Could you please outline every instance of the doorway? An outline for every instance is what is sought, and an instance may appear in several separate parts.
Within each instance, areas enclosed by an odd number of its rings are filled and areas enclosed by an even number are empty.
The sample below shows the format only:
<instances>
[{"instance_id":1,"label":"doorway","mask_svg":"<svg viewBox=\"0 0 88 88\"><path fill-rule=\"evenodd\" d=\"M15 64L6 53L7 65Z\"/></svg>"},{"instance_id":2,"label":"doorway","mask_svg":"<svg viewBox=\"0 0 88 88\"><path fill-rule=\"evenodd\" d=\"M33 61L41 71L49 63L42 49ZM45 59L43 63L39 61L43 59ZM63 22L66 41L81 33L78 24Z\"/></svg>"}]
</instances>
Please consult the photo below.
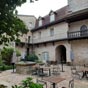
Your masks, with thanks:
<instances>
[{"instance_id":1,"label":"doorway","mask_svg":"<svg viewBox=\"0 0 88 88\"><path fill-rule=\"evenodd\" d=\"M56 60L58 63L62 63L62 61L65 65L66 63L66 49L64 45L59 45L61 46L56 47Z\"/></svg>"}]
</instances>

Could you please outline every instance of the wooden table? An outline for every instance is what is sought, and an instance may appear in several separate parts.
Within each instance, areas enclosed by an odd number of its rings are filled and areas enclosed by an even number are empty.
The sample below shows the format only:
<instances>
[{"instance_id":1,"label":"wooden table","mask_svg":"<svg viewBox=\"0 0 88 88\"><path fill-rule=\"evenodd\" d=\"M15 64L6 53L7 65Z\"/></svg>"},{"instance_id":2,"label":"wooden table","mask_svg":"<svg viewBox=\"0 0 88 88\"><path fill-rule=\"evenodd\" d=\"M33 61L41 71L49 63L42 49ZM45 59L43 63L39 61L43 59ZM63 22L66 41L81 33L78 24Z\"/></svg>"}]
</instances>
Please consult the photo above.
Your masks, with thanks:
<instances>
[{"instance_id":1,"label":"wooden table","mask_svg":"<svg viewBox=\"0 0 88 88\"><path fill-rule=\"evenodd\" d=\"M54 88L56 88L56 84L60 82L65 80L66 79L59 76L49 76L51 77L43 78L44 81L48 81L48 82L52 83L53 87Z\"/></svg>"}]
</instances>

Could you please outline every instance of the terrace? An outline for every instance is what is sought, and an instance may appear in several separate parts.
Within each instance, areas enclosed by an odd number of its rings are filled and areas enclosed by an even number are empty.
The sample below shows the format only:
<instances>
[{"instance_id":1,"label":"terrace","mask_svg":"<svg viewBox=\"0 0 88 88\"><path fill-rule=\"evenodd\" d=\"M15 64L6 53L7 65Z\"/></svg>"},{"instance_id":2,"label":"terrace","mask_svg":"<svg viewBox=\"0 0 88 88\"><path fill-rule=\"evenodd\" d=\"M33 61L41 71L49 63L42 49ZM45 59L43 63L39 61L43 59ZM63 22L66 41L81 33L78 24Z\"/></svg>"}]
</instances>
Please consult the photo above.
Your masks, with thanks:
<instances>
[{"instance_id":1,"label":"terrace","mask_svg":"<svg viewBox=\"0 0 88 88\"><path fill-rule=\"evenodd\" d=\"M19 74L15 72L16 73L12 73L12 70L8 70L1 73L0 74L0 84L4 84L3 83L9 87L7 88L11 88L12 85L21 85L21 81L28 77L32 77L34 82L37 83L35 82L42 84L42 82L44 86L42 87L44 88L88 88L88 79L87 81L86 77L84 77L81 79L80 80L79 75L75 75L74 77L71 71L73 70L71 70L71 66L68 66L64 65L64 72L62 72L61 67L61 65L50 66L51 67L47 66L49 67L42 65L44 66L40 66L40 68L43 68L43 72L47 74L48 74L48 76L41 75L37 74L39 75L33 74L29 74L23 75L25 74ZM56 68L58 66L59 68L58 67L59 71L60 74L56 74L52 72L51 71L51 75L49 75L48 71L48 69L52 69L53 67ZM74 87L72 87L72 84L71 86L69 85L71 81L74 81ZM52 84L52 82L55 82L56 83L54 87ZM53 71L56 72L56 69ZM46 85L47 83L47 87ZM88 67L87 68L88 70Z\"/></svg>"}]
</instances>

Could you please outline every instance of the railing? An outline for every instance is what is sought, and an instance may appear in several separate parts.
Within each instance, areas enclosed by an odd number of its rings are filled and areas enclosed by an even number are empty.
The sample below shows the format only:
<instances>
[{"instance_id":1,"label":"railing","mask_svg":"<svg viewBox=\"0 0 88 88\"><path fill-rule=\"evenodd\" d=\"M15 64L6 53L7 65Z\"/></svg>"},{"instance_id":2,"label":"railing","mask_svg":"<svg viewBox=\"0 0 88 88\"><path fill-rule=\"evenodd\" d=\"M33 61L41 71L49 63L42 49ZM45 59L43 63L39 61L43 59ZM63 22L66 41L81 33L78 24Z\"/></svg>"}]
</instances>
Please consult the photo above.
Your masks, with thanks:
<instances>
[{"instance_id":1,"label":"railing","mask_svg":"<svg viewBox=\"0 0 88 88\"><path fill-rule=\"evenodd\" d=\"M48 36L44 35L44 37L38 38L31 40L33 39L29 40L32 42L33 40L33 43L39 43L44 42L57 40L67 38L67 32L63 33L54 34L53 36Z\"/></svg>"},{"instance_id":2,"label":"railing","mask_svg":"<svg viewBox=\"0 0 88 88\"><path fill-rule=\"evenodd\" d=\"M83 38L88 37L88 30L84 30L86 31L78 31L72 32L68 32L68 37L69 39L78 38Z\"/></svg>"}]
</instances>

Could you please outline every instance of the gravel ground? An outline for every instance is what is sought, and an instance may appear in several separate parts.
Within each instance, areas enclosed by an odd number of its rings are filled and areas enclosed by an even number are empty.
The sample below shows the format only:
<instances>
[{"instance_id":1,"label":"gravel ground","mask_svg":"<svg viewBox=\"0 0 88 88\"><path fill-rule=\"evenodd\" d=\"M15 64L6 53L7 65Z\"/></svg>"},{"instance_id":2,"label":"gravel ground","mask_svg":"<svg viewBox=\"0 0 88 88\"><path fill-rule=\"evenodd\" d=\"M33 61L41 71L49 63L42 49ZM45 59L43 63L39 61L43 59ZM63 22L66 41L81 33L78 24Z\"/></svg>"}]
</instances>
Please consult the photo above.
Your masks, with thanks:
<instances>
[{"instance_id":1,"label":"gravel ground","mask_svg":"<svg viewBox=\"0 0 88 88\"><path fill-rule=\"evenodd\" d=\"M20 85L21 83L21 81L30 76L31 77L33 77L33 81L35 82L37 77L35 76L25 75L14 73L12 73L12 70L6 70L8 71L1 72L0 75L0 84L4 84L8 86L8 88L11 88L12 85ZM66 86L64 87L69 88L68 85L69 87L69 82L72 78L71 75L71 71L69 67L68 66L64 66L64 72L59 72L62 74L60 76L65 78L67 79L57 85L59 88L61 88L62 86ZM88 80L86 79L78 80L80 79L76 79L74 80L75 88L88 88ZM48 87L49 88L51 88L50 82L49 84L47 81ZM61 67L60 66L60 68L61 68Z\"/></svg>"}]
</instances>

